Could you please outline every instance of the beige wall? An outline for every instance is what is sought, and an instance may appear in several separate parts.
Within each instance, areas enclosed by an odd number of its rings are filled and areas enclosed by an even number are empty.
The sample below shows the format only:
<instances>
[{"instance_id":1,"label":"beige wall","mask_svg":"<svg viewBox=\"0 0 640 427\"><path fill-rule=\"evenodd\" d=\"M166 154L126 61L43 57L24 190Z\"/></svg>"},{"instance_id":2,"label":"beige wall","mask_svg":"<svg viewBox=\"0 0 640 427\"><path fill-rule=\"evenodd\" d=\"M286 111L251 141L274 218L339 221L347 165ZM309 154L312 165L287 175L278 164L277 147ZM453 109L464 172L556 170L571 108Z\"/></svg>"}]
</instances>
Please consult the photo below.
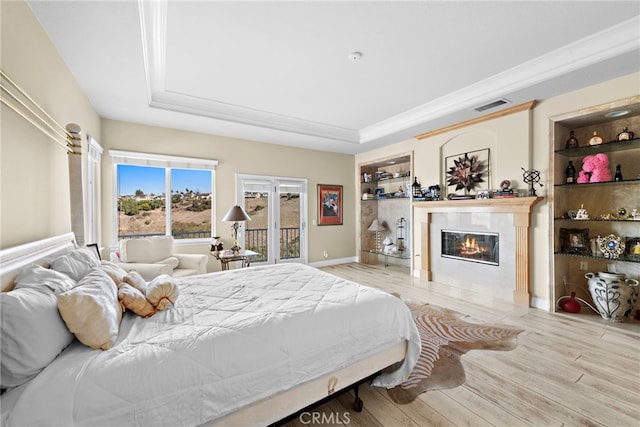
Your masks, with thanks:
<instances>
[{"instance_id":1,"label":"beige wall","mask_svg":"<svg viewBox=\"0 0 640 427\"><path fill-rule=\"evenodd\" d=\"M108 245L113 243L114 229L113 204L113 166L107 150L112 149L191 157L206 158L218 160L216 175L217 232L226 242L225 247L229 247L230 237L229 224L219 220L235 202L235 174L240 173L283 177L306 178L308 187L308 211L309 263L354 257L355 250L355 192L353 160L354 156L310 150L182 131L103 119L101 144L105 150L102 163L103 199L103 222L102 226L103 244ZM317 184L343 185L344 217L342 226L317 226ZM207 248L203 245L198 248L183 248L184 251L206 253ZM209 262L209 270L220 269L217 263ZM323 251L328 252L329 258L323 258Z\"/></svg>"},{"instance_id":2,"label":"beige wall","mask_svg":"<svg viewBox=\"0 0 640 427\"><path fill-rule=\"evenodd\" d=\"M71 231L69 177L66 151L10 109L1 105L0 156L0 247L9 247L22 243ZM99 118L26 3L21 1L1 1L0 5L1 25L1 51L0 66L15 81L59 123L63 126L71 122L79 124L83 130L83 142L86 146L86 134L100 135L100 122Z\"/></svg>"},{"instance_id":3,"label":"beige wall","mask_svg":"<svg viewBox=\"0 0 640 427\"><path fill-rule=\"evenodd\" d=\"M356 165L410 151L414 151L414 164L415 174L423 186L438 184L444 189L443 157L453 153L482 148L491 147L491 188L498 188L501 179L510 179L514 188L527 189L523 181L521 167L541 170L544 188L535 187L538 195L545 196L552 179L548 169L550 156L549 129L549 117L639 94L640 90L640 73L631 75L552 98L539 103L531 112L522 112L437 135L420 141L412 139L355 156ZM552 306L550 286L550 253L552 246L550 242L550 218L547 199L534 207L531 228L532 268L531 272L532 302L534 306L547 309ZM414 255L420 255L420 223L425 214L419 209L414 209ZM414 272L420 269L420 258L414 258Z\"/></svg>"}]
</instances>

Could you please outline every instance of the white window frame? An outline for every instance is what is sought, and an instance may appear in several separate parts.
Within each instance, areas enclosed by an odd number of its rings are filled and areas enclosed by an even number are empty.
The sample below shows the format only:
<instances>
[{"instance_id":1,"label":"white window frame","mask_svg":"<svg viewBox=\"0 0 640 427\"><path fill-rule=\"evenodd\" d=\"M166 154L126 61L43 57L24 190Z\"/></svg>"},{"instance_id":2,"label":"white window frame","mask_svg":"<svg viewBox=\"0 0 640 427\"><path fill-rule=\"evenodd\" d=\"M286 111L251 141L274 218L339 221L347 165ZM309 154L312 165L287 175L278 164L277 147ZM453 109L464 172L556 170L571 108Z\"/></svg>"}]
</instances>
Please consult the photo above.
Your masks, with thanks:
<instances>
[{"instance_id":1,"label":"white window frame","mask_svg":"<svg viewBox=\"0 0 640 427\"><path fill-rule=\"evenodd\" d=\"M87 139L88 143L87 174L87 224L86 237L85 241L91 243L98 243L100 234L99 225L100 204L99 179L101 171L101 157L104 150L95 138L88 134Z\"/></svg>"},{"instance_id":2,"label":"white window frame","mask_svg":"<svg viewBox=\"0 0 640 427\"><path fill-rule=\"evenodd\" d=\"M117 166L122 164L139 166L156 167L165 169L165 201L170 200L171 194L171 169L186 169L207 170L211 170L212 188L211 225L211 236L207 238L181 239L175 239L174 243L179 246L197 245L205 243L210 243L212 237L216 235L216 199L217 193L215 190L216 179L215 174L218 161L211 159L194 158L127 151L117 150L108 150L113 162L113 193L114 197L113 202L114 221L113 222L113 241L118 242L118 219L117 200L118 196L117 183L118 181ZM165 216L166 224L165 231L167 235L171 235L171 209L165 209L166 218Z\"/></svg>"}]
</instances>

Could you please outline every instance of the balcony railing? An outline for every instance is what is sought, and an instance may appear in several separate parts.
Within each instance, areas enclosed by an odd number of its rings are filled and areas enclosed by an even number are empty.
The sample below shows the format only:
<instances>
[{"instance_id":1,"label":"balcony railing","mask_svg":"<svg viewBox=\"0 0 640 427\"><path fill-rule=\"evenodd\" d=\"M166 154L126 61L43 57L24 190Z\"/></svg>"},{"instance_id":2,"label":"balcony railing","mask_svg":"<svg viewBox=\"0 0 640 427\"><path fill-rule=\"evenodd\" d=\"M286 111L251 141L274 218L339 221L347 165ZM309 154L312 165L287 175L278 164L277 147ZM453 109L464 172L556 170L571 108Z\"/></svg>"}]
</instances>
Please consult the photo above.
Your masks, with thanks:
<instances>
[{"instance_id":1,"label":"balcony railing","mask_svg":"<svg viewBox=\"0 0 640 427\"><path fill-rule=\"evenodd\" d=\"M268 257L268 228L260 228L258 229L247 229L245 232L245 248L259 253L261 255L255 257L254 261L258 262L263 261L267 261ZM291 259L300 258L300 228L280 228L280 259Z\"/></svg>"},{"instance_id":2,"label":"balcony railing","mask_svg":"<svg viewBox=\"0 0 640 427\"><path fill-rule=\"evenodd\" d=\"M203 238L208 238L212 235L210 230L203 230L201 231L191 231L173 232L172 234L175 239L180 239ZM164 233L141 233L137 234L118 234L118 240L125 239L144 238L148 237L159 236L164 236Z\"/></svg>"},{"instance_id":3,"label":"balcony railing","mask_svg":"<svg viewBox=\"0 0 640 427\"><path fill-rule=\"evenodd\" d=\"M258 229L247 229L245 232L245 241L244 246L248 249L259 253L260 255L254 258L254 262L267 261L268 257L268 228L260 228ZM291 259L300 258L300 228L295 228L289 227L280 229L280 259ZM203 238L210 238L210 230L202 231L175 232L171 235L176 239ZM122 234L118 235L118 240L125 239L142 238L156 236L161 236L166 235L163 233L142 233L138 234Z\"/></svg>"}]
</instances>

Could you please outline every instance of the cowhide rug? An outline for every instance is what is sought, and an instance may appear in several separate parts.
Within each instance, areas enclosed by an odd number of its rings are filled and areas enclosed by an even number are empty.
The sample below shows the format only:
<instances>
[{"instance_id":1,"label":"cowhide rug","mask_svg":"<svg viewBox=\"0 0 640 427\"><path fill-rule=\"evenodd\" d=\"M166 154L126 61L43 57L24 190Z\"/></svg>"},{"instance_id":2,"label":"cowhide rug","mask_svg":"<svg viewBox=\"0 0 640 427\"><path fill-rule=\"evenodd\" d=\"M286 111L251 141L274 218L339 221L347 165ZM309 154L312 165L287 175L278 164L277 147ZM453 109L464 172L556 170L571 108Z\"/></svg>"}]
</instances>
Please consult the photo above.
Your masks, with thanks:
<instances>
[{"instance_id":1,"label":"cowhide rug","mask_svg":"<svg viewBox=\"0 0 640 427\"><path fill-rule=\"evenodd\" d=\"M417 396L426 391L451 388L461 385L465 382L465 373L460 357L467 352L474 349L483 350L500 350L505 351L514 349L517 344L517 337L523 330L512 326L480 323L463 320L467 316L451 310L427 304L418 304L406 302L412 312L422 340L422 350L416 366L406 381L398 386L388 389L388 393L393 401L399 404L411 403Z\"/></svg>"}]
</instances>

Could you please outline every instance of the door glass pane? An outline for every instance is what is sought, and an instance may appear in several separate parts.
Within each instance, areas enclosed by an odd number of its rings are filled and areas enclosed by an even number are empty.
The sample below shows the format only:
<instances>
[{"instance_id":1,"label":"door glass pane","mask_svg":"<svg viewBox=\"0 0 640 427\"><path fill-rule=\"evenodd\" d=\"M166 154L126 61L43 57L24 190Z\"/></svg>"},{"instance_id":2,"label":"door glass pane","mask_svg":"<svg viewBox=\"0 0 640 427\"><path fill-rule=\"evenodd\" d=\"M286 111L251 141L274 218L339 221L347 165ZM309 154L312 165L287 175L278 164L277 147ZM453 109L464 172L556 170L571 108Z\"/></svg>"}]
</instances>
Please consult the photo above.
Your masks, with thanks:
<instances>
[{"instance_id":1,"label":"door glass pane","mask_svg":"<svg viewBox=\"0 0 640 427\"><path fill-rule=\"evenodd\" d=\"M165 169L161 168L127 165L119 164L117 168L118 228L118 239L141 237L155 235L164 235L166 227L165 222Z\"/></svg>"},{"instance_id":2,"label":"door glass pane","mask_svg":"<svg viewBox=\"0 0 640 427\"><path fill-rule=\"evenodd\" d=\"M172 235L177 239L204 238L210 237L211 233L212 181L211 171L207 170L183 169L171 169L171 223Z\"/></svg>"},{"instance_id":3,"label":"door glass pane","mask_svg":"<svg viewBox=\"0 0 640 427\"><path fill-rule=\"evenodd\" d=\"M244 191L245 210L252 220L243 223L245 229L244 248L254 251L261 254L253 258L255 262L267 261L269 258L269 235L268 231L269 217L269 193L265 191Z\"/></svg>"},{"instance_id":4,"label":"door glass pane","mask_svg":"<svg viewBox=\"0 0 640 427\"><path fill-rule=\"evenodd\" d=\"M301 198L299 192L281 192L286 190L281 187L280 200L280 259L300 259L300 202Z\"/></svg>"}]
</instances>

